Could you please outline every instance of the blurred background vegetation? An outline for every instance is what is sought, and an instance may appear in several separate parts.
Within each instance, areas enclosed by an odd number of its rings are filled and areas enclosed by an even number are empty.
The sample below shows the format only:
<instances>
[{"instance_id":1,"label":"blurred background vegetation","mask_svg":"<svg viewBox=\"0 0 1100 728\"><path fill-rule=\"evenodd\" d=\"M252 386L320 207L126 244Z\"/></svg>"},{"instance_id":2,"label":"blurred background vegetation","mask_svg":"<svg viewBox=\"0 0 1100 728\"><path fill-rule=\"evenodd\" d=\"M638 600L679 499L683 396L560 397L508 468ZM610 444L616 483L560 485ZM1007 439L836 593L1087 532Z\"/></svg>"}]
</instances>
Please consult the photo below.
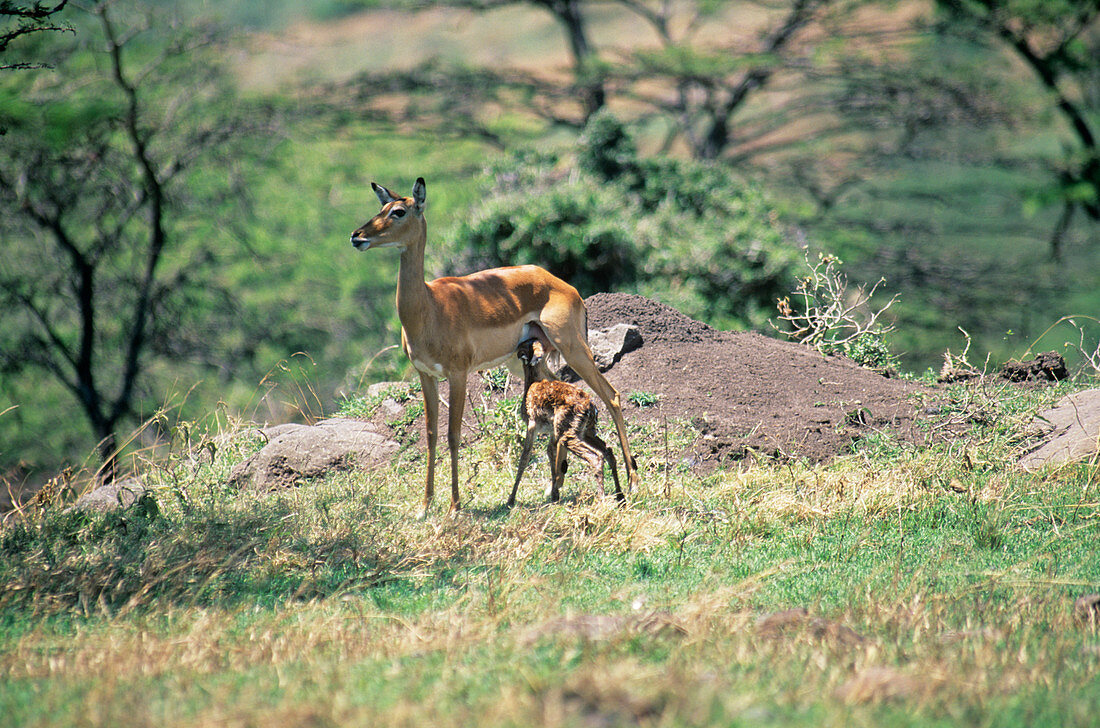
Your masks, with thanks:
<instances>
[{"instance_id":1,"label":"blurred background vegetation","mask_svg":"<svg viewBox=\"0 0 1100 728\"><path fill-rule=\"evenodd\" d=\"M587 294L603 290L644 293L721 328L768 330L775 303L803 273L804 248L837 255L854 285L884 280L879 306L892 297L890 349L909 373L938 367L946 348L960 351L971 335L970 361L1002 361L1079 339L1059 318L1100 314L1100 1L1083 0L422 0L402 7L365 0L293 2L154 0L146 2L2 3L0 18L0 476L15 485L70 464L95 466L109 451L153 446L177 435L179 420L239 416L264 421L309 420L370 382L407 375L393 302L397 258L384 252L356 255L348 233L377 211L370 180L407 193L418 174L429 181L429 274L461 273L489 265L533 262L557 272Z\"/></svg>"}]
</instances>

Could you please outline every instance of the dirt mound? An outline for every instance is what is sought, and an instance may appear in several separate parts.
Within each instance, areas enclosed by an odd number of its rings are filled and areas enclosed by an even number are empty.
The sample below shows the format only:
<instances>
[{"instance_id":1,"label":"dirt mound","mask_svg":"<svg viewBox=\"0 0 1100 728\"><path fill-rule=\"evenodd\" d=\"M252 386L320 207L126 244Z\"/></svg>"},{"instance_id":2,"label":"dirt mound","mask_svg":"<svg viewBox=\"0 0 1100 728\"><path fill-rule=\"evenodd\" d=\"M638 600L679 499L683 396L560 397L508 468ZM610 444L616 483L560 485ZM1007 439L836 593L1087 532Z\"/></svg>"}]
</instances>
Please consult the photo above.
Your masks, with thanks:
<instances>
[{"instance_id":1,"label":"dirt mound","mask_svg":"<svg viewBox=\"0 0 1100 728\"><path fill-rule=\"evenodd\" d=\"M921 436L914 426L917 403L911 395L930 389L909 382L886 378L843 357L825 357L802 346L752 333L718 331L650 298L627 294L597 294L586 300L592 330L620 323L634 324L642 333L643 345L626 355L605 375L627 400L632 392L660 395L657 406L639 406L623 402L628 419L676 418L692 422L701 434L688 458L692 461L714 463L743 457L750 449L764 454L823 461L849 450L853 441L885 428L905 439L916 440Z\"/></svg>"},{"instance_id":2,"label":"dirt mound","mask_svg":"<svg viewBox=\"0 0 1100 728\"><path fill-rule=\"evenodd\" d=\"M605 329L620 323L636 325L643 335L643 345L697 343L720 343L726 332L719 331L704 323L695 320L668 306L642 296L616 293L600 293L589 297L585 302L588 313L588 329Z\"/></svg>"}]
</instances>

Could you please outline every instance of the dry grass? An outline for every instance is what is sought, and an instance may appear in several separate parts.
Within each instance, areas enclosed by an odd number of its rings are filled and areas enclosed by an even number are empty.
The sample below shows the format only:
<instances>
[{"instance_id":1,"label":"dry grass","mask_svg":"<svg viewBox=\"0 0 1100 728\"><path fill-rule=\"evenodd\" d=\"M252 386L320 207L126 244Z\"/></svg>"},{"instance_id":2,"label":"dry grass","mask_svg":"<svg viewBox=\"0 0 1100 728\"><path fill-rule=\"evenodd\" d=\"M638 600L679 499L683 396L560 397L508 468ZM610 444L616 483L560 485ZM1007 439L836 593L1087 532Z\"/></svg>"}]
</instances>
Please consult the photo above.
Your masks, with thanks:
<instances>
[{"instance_id":1,"label":"dry grass","mask_svg":"<svg viewBox=\"0 0 1100 728\"><path fill-rule=\"evenodd\" d=\"M414 458L384 474L344 475L273 494L234 492L222 485L231 465L257 444L228 430L211 436L217 445L176 453L156 469L158 513L80 518L47 509L4 527L0 606L0 707L21 725L346 725L541 725L564 726L763 724L796 725L1011 723L1087 725L1100 707L1100 640L1095 625L1074 616L1074 599L1100 587L1100 560L1092 547L1100 527L1096 468L1077 466L1030 477L1008 468L1011 438L976 436L966 459L945 448L900 448L890 441L827 465L757 463L699 481L687 471L652 471L671 487L648 487L623 508L588 494L592 484L577 476L563 505L548 508L533 494L510 513L500 506L510 484L510 469L486 469L468 482L464 514L412 519L424 462ZM648 463L659 459L665 433L638 430L638 446Z\"/></svg>"}]
</instances>

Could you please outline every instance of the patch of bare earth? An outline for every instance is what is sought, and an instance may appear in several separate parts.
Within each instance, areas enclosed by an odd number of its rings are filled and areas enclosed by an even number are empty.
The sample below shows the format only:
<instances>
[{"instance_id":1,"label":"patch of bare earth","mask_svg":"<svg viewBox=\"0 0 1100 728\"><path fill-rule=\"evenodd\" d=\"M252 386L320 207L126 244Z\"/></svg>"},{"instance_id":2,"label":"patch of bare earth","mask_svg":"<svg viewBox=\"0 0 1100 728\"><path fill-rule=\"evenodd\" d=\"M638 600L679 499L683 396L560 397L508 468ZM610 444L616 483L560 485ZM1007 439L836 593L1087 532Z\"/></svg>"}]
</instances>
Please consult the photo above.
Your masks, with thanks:
<instances>
[{"instance_id":1,"label":"patch of bare earth","mask_svg":"<svg viewBox=\"0 0 1100 728\"><path fill-rule=\"evenodd\" d=\"M621 322L638 326L644 345L625 355L605 375L625 398L633 391L660 395L658 406L640 407L624 402L625 415L632 420L677 419L690 421L700 434L688 456L702 463L719 464L726 460L743 458L750 450L767 455L825 461L850 449L852 442L884 429L904 440L918 442L924 437L915 425L918 403L913 395L934 390L913 383L885 377L839 356L826 357L804 346L772 339L755 333L719 331L649 298L627 294L598 294L587 299L590 329L602 329Z\"/></svg>"}]
</instances>

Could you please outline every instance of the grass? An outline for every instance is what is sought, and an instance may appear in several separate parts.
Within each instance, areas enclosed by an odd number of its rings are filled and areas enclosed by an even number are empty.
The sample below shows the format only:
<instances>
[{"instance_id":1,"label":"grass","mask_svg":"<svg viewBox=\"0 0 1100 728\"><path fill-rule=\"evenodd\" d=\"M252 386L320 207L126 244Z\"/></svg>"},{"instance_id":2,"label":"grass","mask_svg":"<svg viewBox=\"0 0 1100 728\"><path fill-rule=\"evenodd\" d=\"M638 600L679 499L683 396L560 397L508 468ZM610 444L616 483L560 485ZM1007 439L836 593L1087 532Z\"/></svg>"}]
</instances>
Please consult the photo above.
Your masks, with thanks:
<instances>
[{"instance_id":1,"label":"grass","mask_svg":"<svg viewBox=\"0 0 1100 728\"><path fill-rule=\"evenodd\" d=\"M442 498L426 521L413 518L423 477L424 459L411 453L386 472L341 475L276 493L235 492L225 484L231 466L259 447L257 438L231 428L212 432L191 451L173 453L146 474L157 485L157 508L89 517L50 507L5 524L0 533L0 706L10 725L536 725L1092 725L1100 707L1100 636L1072 613L1075 597L1100 589L1100 487L1096 465L1082 464L1030 475L1010 467L1023 442L1017 424L1059 392L958 387L943 419L983 412L965 443L945 439L932 427L928 446L905 445L887 436L827 465L763 462L704 476L662 463L666 434L650 427L632 430L645 484L624 509L598 498L583 467L569 471L561 505L549 507L531 479L547 480L545 463L535 465L515 510L504 509L514 456L507 402L480 413L486 436L463 450L463 513L448 518Z\"/></svg>"}]
</instances>

